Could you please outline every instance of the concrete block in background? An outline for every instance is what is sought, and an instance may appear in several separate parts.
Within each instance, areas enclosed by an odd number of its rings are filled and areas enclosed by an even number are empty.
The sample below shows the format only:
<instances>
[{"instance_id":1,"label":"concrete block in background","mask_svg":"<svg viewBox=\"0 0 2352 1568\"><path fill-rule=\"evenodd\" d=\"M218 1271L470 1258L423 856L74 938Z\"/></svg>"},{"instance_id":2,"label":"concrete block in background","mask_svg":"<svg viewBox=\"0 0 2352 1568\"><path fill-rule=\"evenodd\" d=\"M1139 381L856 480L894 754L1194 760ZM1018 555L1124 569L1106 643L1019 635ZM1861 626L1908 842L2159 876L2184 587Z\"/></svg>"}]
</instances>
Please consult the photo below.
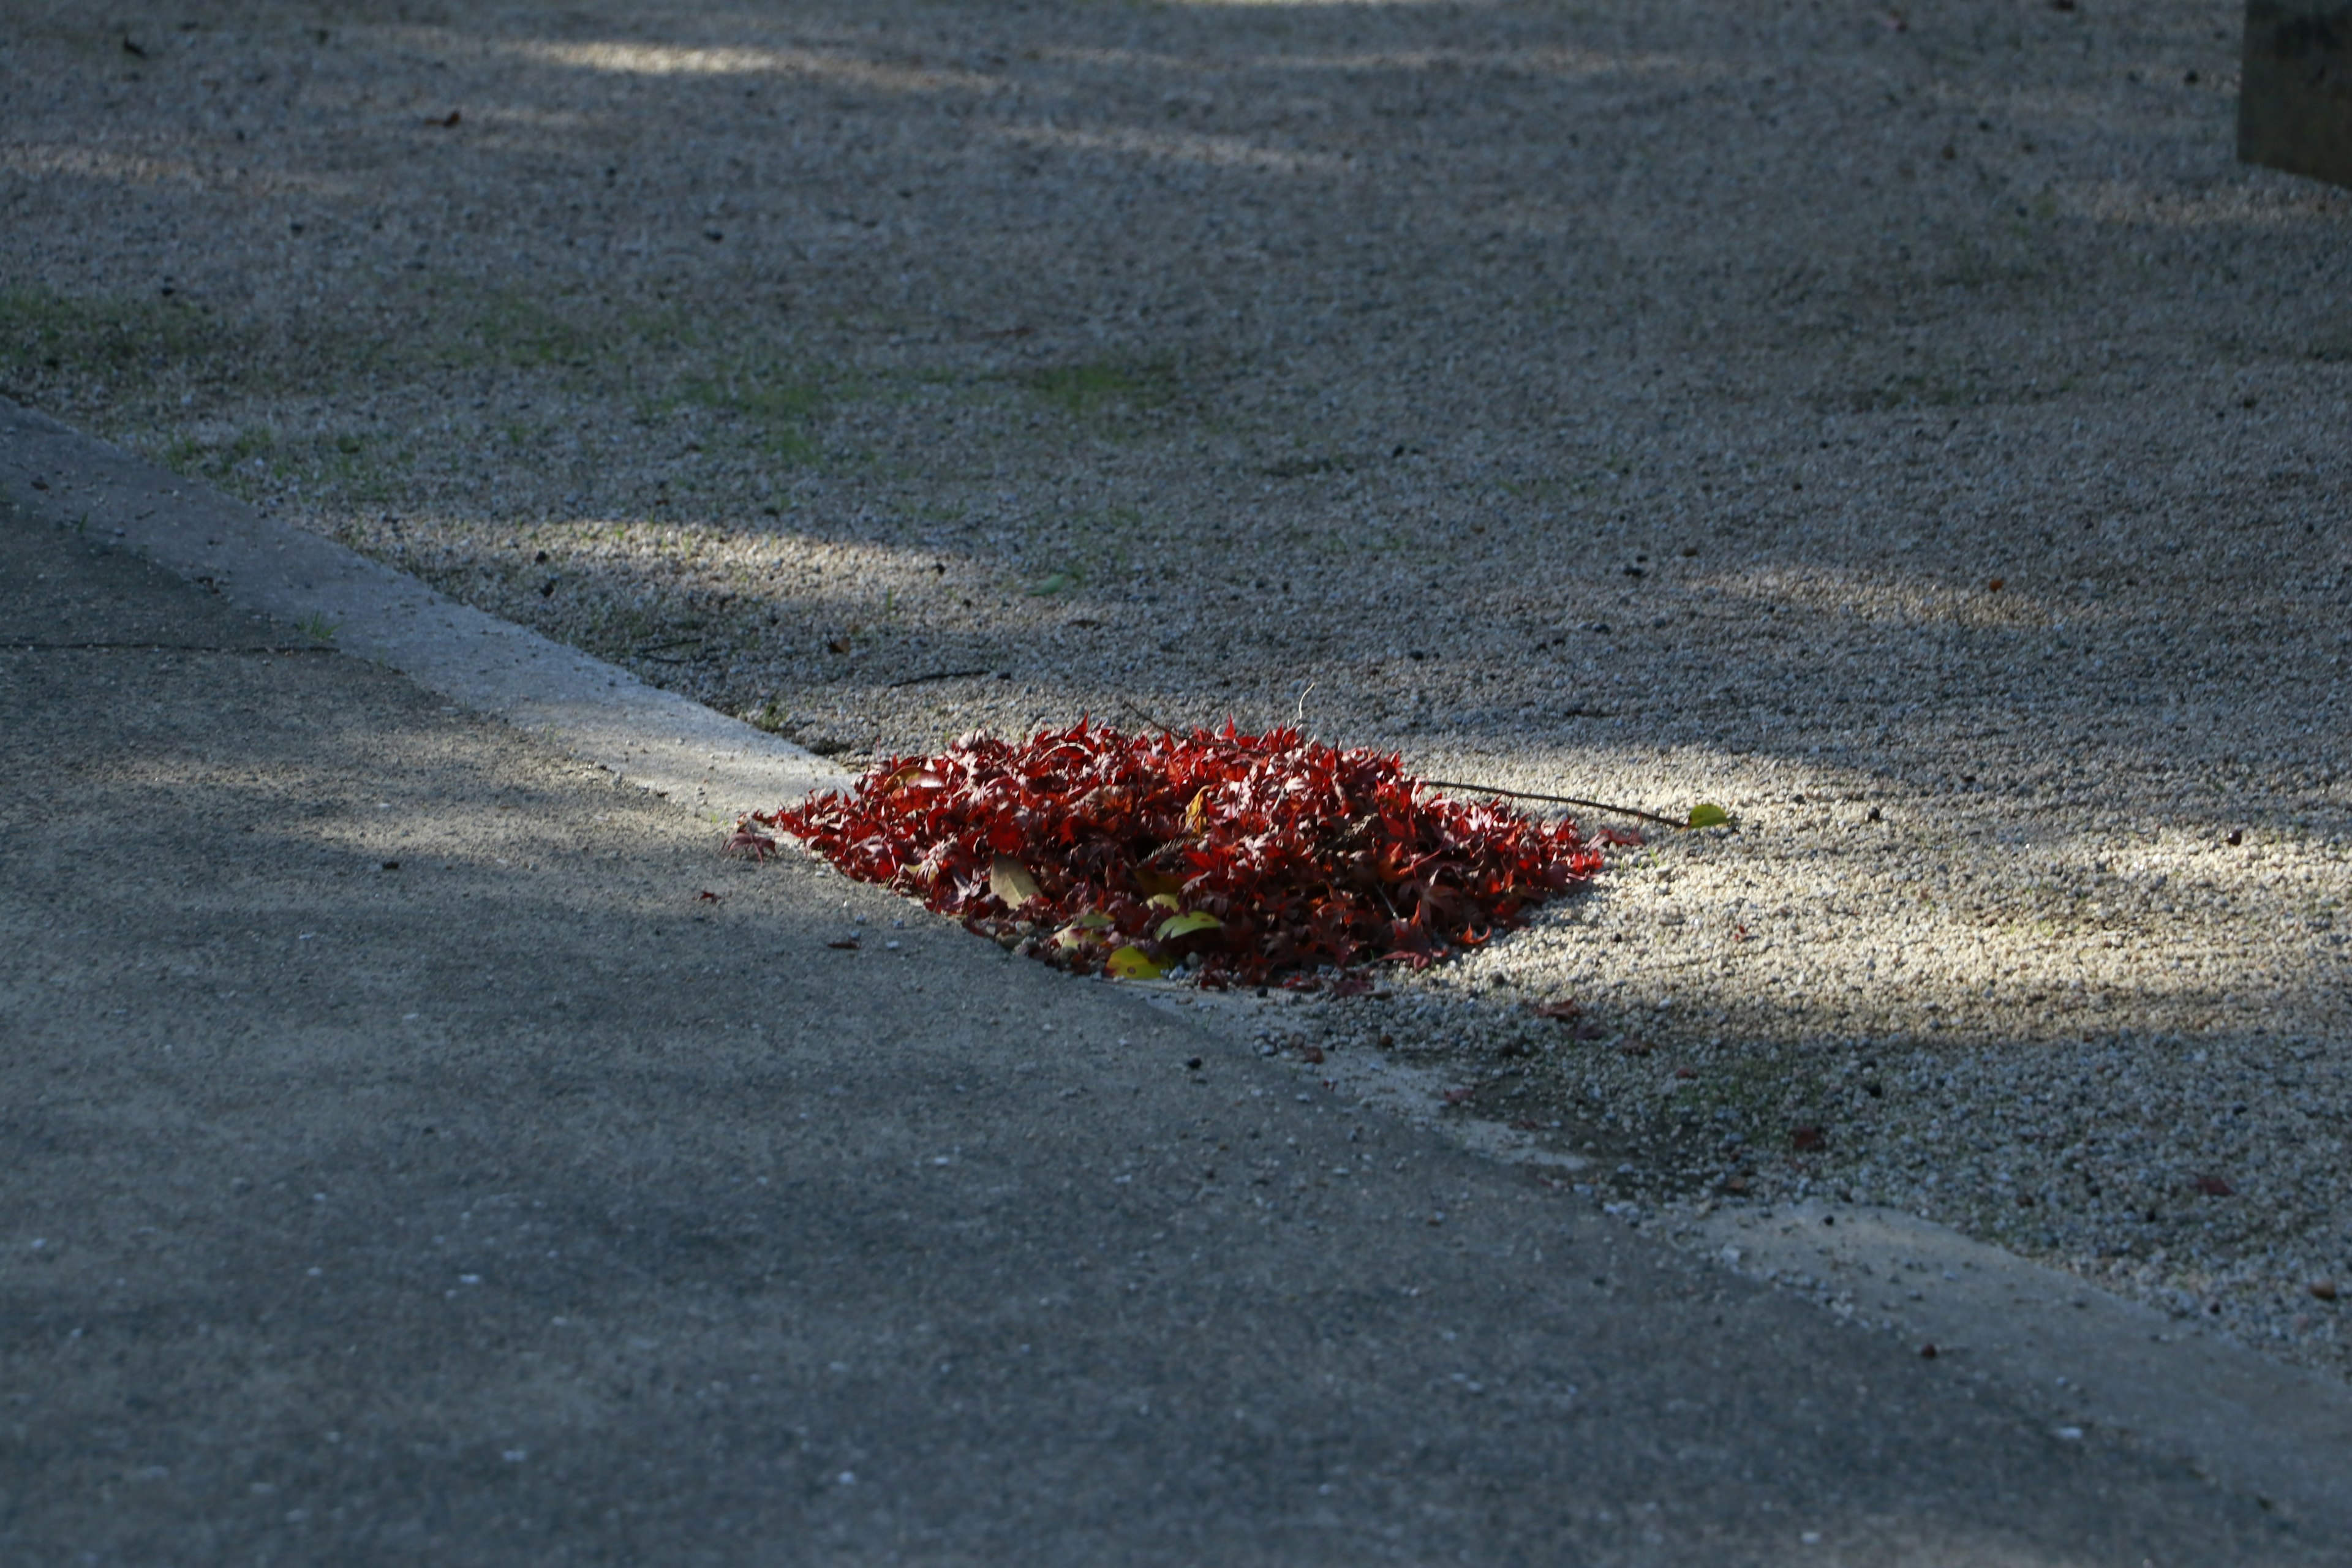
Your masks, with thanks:
<instances>
[{"instance_id":1,"label":"concrete block in background","mask_svg":"<svg viewBox=\"0 0 2352 1568\"><path fill-rule=\"evenodd\" d=\"M2242 160L2352 187L2352 0L2249 0L2240 105L2238 155Z\"/></svg>"}]
</instances>

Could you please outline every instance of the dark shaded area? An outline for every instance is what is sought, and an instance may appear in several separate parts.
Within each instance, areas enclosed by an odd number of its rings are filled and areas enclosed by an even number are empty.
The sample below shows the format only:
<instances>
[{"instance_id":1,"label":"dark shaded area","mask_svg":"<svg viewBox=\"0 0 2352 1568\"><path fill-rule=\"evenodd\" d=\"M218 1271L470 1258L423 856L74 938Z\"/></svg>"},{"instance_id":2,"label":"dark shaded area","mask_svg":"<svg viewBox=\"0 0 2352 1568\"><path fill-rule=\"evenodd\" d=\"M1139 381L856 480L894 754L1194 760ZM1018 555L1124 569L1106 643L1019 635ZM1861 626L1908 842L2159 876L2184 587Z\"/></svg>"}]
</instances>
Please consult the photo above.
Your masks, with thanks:
<instances>
[{"instance_id":1,"label":"dark shaded area","mask_svg":"<svg viewBox=\"0 0 2352 1568\"><path fill-rule=\"evenodd\" d=\"M2319 0L2249 0L2239 117L2239 156L2242 160L2352 187L2352 5Z\"/></svg>"}]
</instances>

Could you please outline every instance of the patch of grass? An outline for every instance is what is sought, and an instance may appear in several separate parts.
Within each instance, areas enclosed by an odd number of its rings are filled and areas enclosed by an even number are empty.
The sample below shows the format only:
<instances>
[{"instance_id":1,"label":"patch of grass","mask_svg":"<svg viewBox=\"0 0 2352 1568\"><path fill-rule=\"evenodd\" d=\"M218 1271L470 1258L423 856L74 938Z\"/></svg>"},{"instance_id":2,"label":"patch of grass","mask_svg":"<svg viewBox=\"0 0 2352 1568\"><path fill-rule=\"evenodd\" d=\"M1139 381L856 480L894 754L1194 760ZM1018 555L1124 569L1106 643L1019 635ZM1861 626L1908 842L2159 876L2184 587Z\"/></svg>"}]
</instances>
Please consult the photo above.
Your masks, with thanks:
<instances>
[{"instance_id":1,"label":"patch of grass","mask_svg":"<svg viewBox=\"0 0 2352 1568\"><path fill-rule=\"evenodd\" d=\"M1093 583L1115 583L1123 579L1136 562L1150 553L1150 537L1145 513L1132 507L1116 506L1072 510L1039 520L1024 529L1025 558L1044 565L1024 583L1024 592L1034 596L1048 596L1073 592Z\"/></svg>"},{"instance_id":2,"label":"patch of grass","mask_svg":"<svg viewBox=\"0 0 2352 1568\"><path fill-rule=\"evenodd\" d=\"M2032 258L2013 253L2006 254L1970 239L1964 239L1956 245L1946 265L1932 279L1939 286L1979 290L2002 285L2025 286L2040 280L2041 268Z\"/></svg>"},{"instance_id":3,"label":"patch of grass","mask_svg":"<svg viewBox=\"0 0 2352 1568\"><path fill-rule=\"evenodd\" d=\"M1955 378L1935 374L1902 374L1853 394L1847 405L1853 413L1874 413L1910 407L1947 407L1975 405L1986 401L1980 384L1964 377Z\"/></svg>"},{"instance_id":4,"label":"patch of grass","mask_svg":"<svg viewBox=\"0 0 2352 1568\"><path fill-rule=\"evenodd\" d=\"M311 479L330 486L350 500L376 505L393 500L400 488L399 480L412 462L407 453L386 454L364 437L347 432L322 442L309 464Z\"/></svg>"},{"instance_id":5,"label":"patch of grass","mask_svg":"<svg viewBox=\"0 0 2352 1568\"><path fill-rule=\"evenodd\" d=\"M607 346L535 299L511 290L490 295L468 324L466 335L486 359L518 368L541 368L558 365L583 367L593 363Z\"/></svg>"},{"instance_id":6,"label":"patch of grass","mask_svg":"<svg viewBox=\"0 0 2352 1568\"><path fill-rule=\"evenodd\" d=\"M1172 360L1099 361L1044 367L1020 374L1014 379L1029 392L1081 421L1109 431L1124 432L1132 428L1143 416L1165 410L1176 404L1182 386Z\"/></svg>"},{"instance_id":7,"label":"patch of grass","mask_svg":"<svg viewBox=\"0 0 2352 1568\"><path fill-rule=\"evenodd\" d=\"M291 479L319 490L331 491L350 501L376 505L394 499L412 459L406 453L386 452L367 437L351 431L289 445L268 426L241 426L224 438L181 433L163 445L157 455L166 467L250 498L265 481Z\"/></svg>"},{"instance_id":8,"label":"patch of grass","mask_svg":"<svg viewBox=\"0 0 2352 1568\"><path fill-rule=\"evenodd\" d=\"M2002 383L1989 379L1980 373L1958 367L1931 367L1919 371L1898 373L1874 384L1849 393L1822 398L1822 406L1834 410L1870 414L1910 408L1947 408L1962 406L2032 405L2065 395L2075 384L2071 376L2048 384L2037 382Z\"/></svg>"},{"instance_id":9,"label":"patch of grass","mask_svg":"<svg viewBox=\"0 0 2352 1568\"><path fill-rule=\"evenodd\" d=\"M1351 471L1356 465L1349 458L1319 453L1296 452L1270 459L1260 466L1258 471L1262 476L1283 480L1291 480Z\"/></svg>"},{"instance_id":10,"label":"patch of grass","mask_svg":"<svg viewBox=\"0 0 2352 1568\"><path fill-rule=\"evenodd\" d=\"M176 471L219 483L236 492L242 482L248 482L270 473L275 468L272 458L278 447L275 433L266 426L245 426L221 441L207 441L187 434L174 437L161 453L163 463Z\"/></svg>"},{"instance_id":11,"label":"patch of grass","mask_svg":"<svg viewBox=\"0 0 2352 1568\"><path fill-rule=\"evenodd\" d=\"M831 410L835 391L827 380L772 361L743 361L716 374L685 380L681 388L683 397L761 428L772 456L791 464L814 462L821 453L812 427Z\"/></svg>"},{"instance_id":12,"label":"patch of grass","mask_svg":"<svg viewBox=\"0 0 2352 1568\"><path fill-rule=\"evenodd\" d=\"M621 315L622 329L628 338L651 349L682 352L703 345L709 338L687 311L674 305L627 310Z\"/></svg>"},{"instance_id":13,"label":"patch of grass","mask_svg":"<svg viewBox=\"0 0 2352 1568\"><path fill-rule=\"evenodd\" d=\"M147 376L192 362L224 359L225 337L202 311L176 301L106 296L75 297L35 286L0 289L0 366L12 381L36 383L58 377Z\"/></svg>"}]
</instances>

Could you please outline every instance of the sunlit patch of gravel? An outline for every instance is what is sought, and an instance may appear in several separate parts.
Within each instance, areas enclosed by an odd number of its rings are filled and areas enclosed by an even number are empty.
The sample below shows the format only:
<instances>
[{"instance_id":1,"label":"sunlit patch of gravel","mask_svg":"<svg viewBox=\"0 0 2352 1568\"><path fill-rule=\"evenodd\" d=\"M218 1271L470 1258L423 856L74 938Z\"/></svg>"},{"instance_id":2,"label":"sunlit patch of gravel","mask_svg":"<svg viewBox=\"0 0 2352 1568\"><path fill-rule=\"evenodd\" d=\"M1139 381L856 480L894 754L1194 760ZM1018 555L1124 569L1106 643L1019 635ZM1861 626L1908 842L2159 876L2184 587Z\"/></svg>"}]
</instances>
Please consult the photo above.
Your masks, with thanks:
<instances>
[{"instance_id":1,"label":"sunlit patch of gravel","mask_svg":"<svg viewBox=\"0 0 2352 1568\"><path fill-rule=\"evenodd\" d=\"M1872 918L1867 931L1839 931L1838 908L1757 910L1743 833L1720 830L1621 855L1593 893L1445 973L1391 975L1378 999L1272 1001L1266 1039L1292 1056L1391 1053L1441 1075L1460 1099L1436 1114L1494 1119L1597 1163L1587 1182L1601 1196L1705 1206L1824 1195L1900 1207L2067 1268L2095 1282L2314 1366L2352 1367L2338 1301L2352 1286L2352 1224L2339 1180L2352 1117L2352 1007L2339 984L2310 1005L2295 973L2309 926L2260 889L2297 885L2298 844L2172 845L2171 869L2160 872L2161 834L2142 849L2141 899L2116 888L2112 860L2069 877L2044 863L2044 905L2071 906L2068 928L2042 921L2041 967L1970 962L1971 923L1932 909L1909 921L1860 889L1841 895ZM2192 964L2214 942L2196 926L2245 926L2211 907L2268 902L2268 948ZM1585 1004L1572 1019L1537 1017L1532 1006L1569 996ZM2189 912L2161 894L2181 879L2205 904Z\"/></svg>"},{"instance_id":2,"label":"sunlit patch of gravel","mask_svg":"<svg viewBox=\"0 0 2352 1568\"><path fill-rule=\"evenodd\" d=\"M1591 893L1380 1002L1280 1004L1301 1035L1453 1068L1464 1105L1594 1152L1605 1188L1719 1202L1843 1190L1949 1220L2342 1372L2352 1352L2316 1280L2352 1284L2345 1159L2352 793L2344 749L2352 605L2352 196L2231 163L2236 15L2209 3L2058 9L1985 0L1878 16L1735 4L1453 7L488 4L386 19L335 7L18 5L0 49L10 220L0 230L0 380L15 394L667 686L853 763L984 726L1289 720L1339 743L1395 747L1423 774L1666 808L1719 800L1739 826L1627 850ZM1567 999L1580 1023L1536 1020L1527 1005Z\"/></svg>"}]
</instances>

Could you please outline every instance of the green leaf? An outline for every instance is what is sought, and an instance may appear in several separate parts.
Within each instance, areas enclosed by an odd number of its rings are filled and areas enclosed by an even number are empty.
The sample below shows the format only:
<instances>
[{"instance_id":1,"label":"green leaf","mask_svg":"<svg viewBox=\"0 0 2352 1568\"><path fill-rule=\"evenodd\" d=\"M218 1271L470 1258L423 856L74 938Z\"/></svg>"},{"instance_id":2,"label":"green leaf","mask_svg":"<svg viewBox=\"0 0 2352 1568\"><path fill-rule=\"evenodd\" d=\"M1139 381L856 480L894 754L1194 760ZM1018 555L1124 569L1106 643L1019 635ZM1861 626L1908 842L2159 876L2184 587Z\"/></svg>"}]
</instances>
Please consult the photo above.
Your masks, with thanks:
<instances>
[{"instance_id":1,"label":"green leaf","mask_svg":"<svg viewBox=\"0 0 2352 1568\"><path fill-rule=\"evenodd\" d=\"M1712 804L1703 803L1692 807L1685 826L1691 830L1728 824L1731 816L1722 807Z\"/></svg>"},{"instance_id":2,"label":"green leaf","mask_svg":"<svg viewBox=\"0 0 2352 1568\"><path fill-rule=\"evenodd\" d=\"M1098 910L1093 910L1076 917L1071 923L1073 927L1091 931L1098 931L1108 929L1115 923L1109 916Z\"/></svg>"},{"instance_id":3,"label":"green leaf","mask_svg":"<svg viewBox=\"0 0 2352 1568\"><path fill-rule=\"evenodd\" d=\"M1051 596L1061 593L1076 584L1076 579L1071 574L1056 571L1026 590L1033 596Z\"/></svg>"},{"instance_id":4,"label":"green leaf","mask_svg":"<svg viewBox=\"0 0 2352 1568\"><path fill-rule=\"evenodd\" d=\"M990 891L1010 909L1017 910L1029 901L1039 897L1042 890L1026 868L1009 856L998 855L993 862L990 875Z\"/></svg>"},{"instance_id":5,"label":"green leaf","mask_svg":"<svg viewBox=\"0 0 2352 1568\"><path fill-rule=\"evenodd\" d=\"M1193 911L1174 916L1161 923L1155 933L1158 940L1163 942L1202 931L1222 929L1223 923L1220 918L1204 911Z\"/></svg>"},{"instance_id":6,"label":"green leaf","mask_svg":"<svg viewBox=\"0 0 2352 1568\"><path fill-rule=\"evenodd\" d=\"M1105 972L1119 979L1156 980L1164 977L1165 971L1137 946L1128 945L1119 948L1110 954L1105 964Z\"/></svg>"},{"instance_id":7,"label":"green leaf","mask_svg":"<svg viewBox=\"0 0 2352 1568\"><path fill-rule=\"evenodd\" d=\"M1165 909L1172 912L1181 911L1181 900L1171 892L1154 893L1147 901L1147 906Z\"/></svg>"}]
</instances>

